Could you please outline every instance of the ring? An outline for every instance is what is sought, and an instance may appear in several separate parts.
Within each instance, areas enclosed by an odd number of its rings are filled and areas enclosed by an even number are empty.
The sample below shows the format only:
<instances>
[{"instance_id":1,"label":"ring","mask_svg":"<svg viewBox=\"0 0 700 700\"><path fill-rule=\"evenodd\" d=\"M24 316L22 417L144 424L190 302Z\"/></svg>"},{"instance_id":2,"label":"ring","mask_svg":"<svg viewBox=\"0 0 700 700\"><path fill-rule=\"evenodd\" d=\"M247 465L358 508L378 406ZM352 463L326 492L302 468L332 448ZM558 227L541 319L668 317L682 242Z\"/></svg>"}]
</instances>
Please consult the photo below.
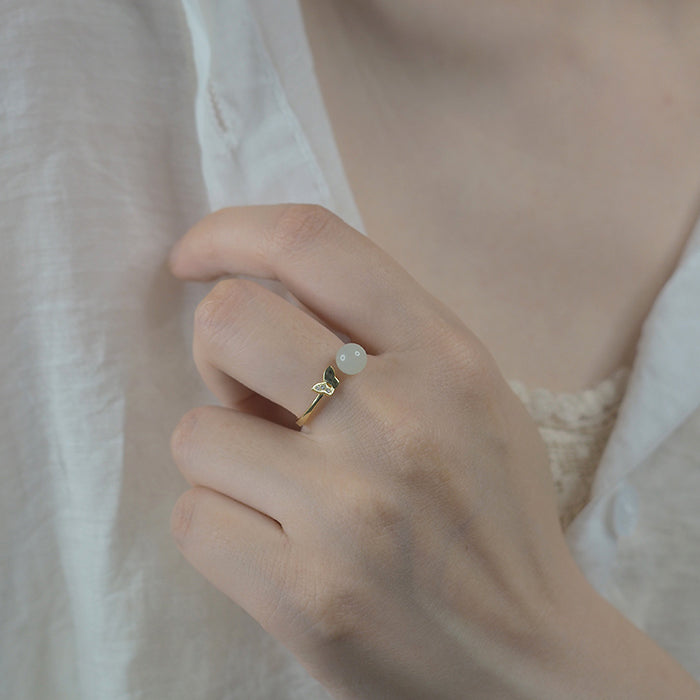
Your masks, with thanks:
<instances>
[{"instance_id":1,"label":"ring","mask_svg":"<svg viewBox=\"0 0 700 700\"><path fill-rule=\"evenodd\" d=\"M359 373L366 366L367 360L366 352L358 343L347 343L336 352L336 363L339 369L345 374L351 375ZM312 389L317 395L309 407L296 421L297 426L303 426L309 419L323 397L332 395L340 383L333 365L328 365L325 370L321 382L314 385Z\"/></svg>"}]
</instances>

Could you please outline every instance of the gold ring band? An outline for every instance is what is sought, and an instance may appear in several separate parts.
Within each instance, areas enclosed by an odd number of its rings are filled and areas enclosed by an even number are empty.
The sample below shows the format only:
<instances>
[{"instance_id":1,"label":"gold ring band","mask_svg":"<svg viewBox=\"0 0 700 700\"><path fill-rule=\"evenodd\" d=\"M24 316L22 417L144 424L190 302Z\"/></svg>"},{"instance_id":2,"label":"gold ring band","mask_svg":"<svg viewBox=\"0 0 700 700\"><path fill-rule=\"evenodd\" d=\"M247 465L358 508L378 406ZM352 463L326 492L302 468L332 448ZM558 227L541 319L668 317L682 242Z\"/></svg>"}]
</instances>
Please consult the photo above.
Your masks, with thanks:
<instances>
[{"instance_id":1,"label":"gold ring band","mask_svg":"<svg viewBox=\"0 0 700 700\"><path fill-rule=\"evenodd\" d=\"M351 375L359 373L367 364L367 355L363 347L356 343L346 343L336 352L336 364L343 373ZM339 383L334 365L328 365L325 370L321 382L314 385L311 389L317 394L309 407L296 421L297 426L303 426L310 418L324 396L332 396Z\"/></svg>"},{"instance_id":2,"label":"gold ring band","mask_svg":"<svg viewBox=\"0 0 700 700\"><path fill-rule=\"evenodd\" d=\"M296 424L300 426L304 425L310 418L314 410L324 396L331 396L339 384L339 380L336 376L333 365L329 365L324 372L323 378L322 382L315 384L312 389L317 395L307 410L297 419Z\"/></svg>"}]
</instances>

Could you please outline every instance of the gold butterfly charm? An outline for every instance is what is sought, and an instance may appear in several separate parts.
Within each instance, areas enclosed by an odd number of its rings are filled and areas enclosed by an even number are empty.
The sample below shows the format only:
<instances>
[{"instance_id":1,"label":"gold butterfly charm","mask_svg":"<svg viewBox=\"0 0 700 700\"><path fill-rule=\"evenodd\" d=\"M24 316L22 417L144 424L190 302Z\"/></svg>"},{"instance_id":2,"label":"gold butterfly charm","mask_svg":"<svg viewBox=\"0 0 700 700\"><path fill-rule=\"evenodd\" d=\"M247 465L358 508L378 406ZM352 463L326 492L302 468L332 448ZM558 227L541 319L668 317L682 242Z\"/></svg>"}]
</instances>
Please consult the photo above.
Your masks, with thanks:
<instances>
[{"instance_id":1,"label":"gold butterfly charm","mask_svg":"<svg viewBox=\"0 0 700 700\"><path fill-rule=\"evenodd\" d=\"M313 386L313 391L320 394L332 395L339 384L339 381L336 376L332 366L328 366L324 372L323 381Z\"/></svg>"}]
</instances>

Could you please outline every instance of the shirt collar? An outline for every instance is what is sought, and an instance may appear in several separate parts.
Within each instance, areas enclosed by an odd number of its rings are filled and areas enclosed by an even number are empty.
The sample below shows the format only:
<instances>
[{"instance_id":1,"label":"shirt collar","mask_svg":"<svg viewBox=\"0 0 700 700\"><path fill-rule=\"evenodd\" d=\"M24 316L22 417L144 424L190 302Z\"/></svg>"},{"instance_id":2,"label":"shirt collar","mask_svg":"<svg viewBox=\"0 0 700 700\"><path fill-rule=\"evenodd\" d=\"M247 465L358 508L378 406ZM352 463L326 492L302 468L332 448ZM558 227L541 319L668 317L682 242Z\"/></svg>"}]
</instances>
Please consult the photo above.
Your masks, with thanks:
<instances>
[{"instance_id":1,"label":"shirt collar","mask_svg":"<svg viewBox=\"0 0 700 700\"><path fill-rule=\"evenodd\" d=\"M592 500L609 491L639 465L679 426L700 406L700 219L698 219L684 248L677 267L662 289L643 324L625 394L621 403L616 422L601 459L592 491Z\"/></svg>"}]
</instances>

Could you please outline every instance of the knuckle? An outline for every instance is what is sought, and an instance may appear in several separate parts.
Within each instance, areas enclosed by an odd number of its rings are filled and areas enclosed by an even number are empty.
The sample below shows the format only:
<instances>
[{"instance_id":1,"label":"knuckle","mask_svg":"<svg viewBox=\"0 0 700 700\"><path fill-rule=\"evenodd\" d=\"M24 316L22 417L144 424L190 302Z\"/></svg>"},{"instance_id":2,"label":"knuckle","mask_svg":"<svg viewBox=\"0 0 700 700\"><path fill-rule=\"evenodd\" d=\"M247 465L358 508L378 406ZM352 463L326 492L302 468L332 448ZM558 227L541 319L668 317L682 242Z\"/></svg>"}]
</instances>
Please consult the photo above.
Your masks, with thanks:
<instances>
[{"instance_id":1,"label":"knuckle","mask_svg":"<svg viewBox=\"0 0 700 700\"><path fill-rule=\"evenodd\" d=\"M170 438L170 451L177 462L181 464L185 462L191 448L194 434L202 412L202 406L188 410L180 420Z\"/></svg>"},{"instance_id":2,"label":"knuckle","mask_svg":"<svg viewBox=\"0 0 700 700\"><path fill-rule=\"evenodd\" d=\"M197 463L196 455L198 427L202 425L206 420L211 420L212 416L211 411L217 412L217 408L212 406L198 406L195 408L191 408L180 420L170 438L170 450L175 461L183 475L191 482L195 477L195 470Z\"/></svg>"},{"instance_id":3,"label":"knuckle","mask_svg":"<svg viewBox=\"0 0 700 700\"><path fill-rule=\"evenodd\" d=\"M229 279L219 282L203 300L196 307L194 319L195 333L211 338L220 334L225 329L230 330L233 316L232 310L248 304L256 294L256 284L248 280L236 279Z\"/></svg>"},{"instance_id":4,"label":"knuckle","mask_svg":"<svg viewBox=\"0 0 700 700\"><path fill-rule=\"evenodd\" d=\"M321 205L313 204L290 204L285 207L274 225L271 233L272 237L271 245L274 250L285 255L293 254L306 249L317 241L328 229L337 217L329 210Z\"/></svg>"},{"instance_id":5,"label":"knuckle","mask_svg":"<svg viewBox=\"0 0 700 700\"><path fill-rule=\"evenodd\" d=\"M456 389L462 393L469 393L473 391L479 393L489 386L497 375L498 371L495 361L490 352L477 337L470 333L460 333L453 331L444 331L437 341L439 345L438 353L444 362L443 368L436 379L439 390L451 393Z\"/></svg>"},{"instance_id":6,"label":"knuckle","mask_svg":"<svg viewBox=\"0 0 700 700\"><path fill-rule=\"evenodd\" d=\"M382 438L385 453L393 456L394 460L403 461L406 457L417 454L426 447L426 428L423 424L422 415L407 412L405 408L401 411L399 406L393 413L393 419L384 423Z\"/></svg>"},{"instance_id":7,"label":"knuckle","mask_svg":"<svg viewBox=\"0 0 700 700\"><path fill-rule=\"evenodd\" d=\"M171 514L170 525L171 533L178 543L182 545L189 539L193 524L195 511L197 507L198 495L197 489L191 489L179 497L174 506Z\"/></svg>"},{"instance_id":8,"label":"knuckle","mask_svg":"<svg viewBox=\"0 0 700 700\"><path fill-rule=\"evenodd\" d=\"M218 332L225 321L226 312L227 290L220 281L212 290L211 292L200 301L195 310L194 318L195 332L200 334L209 335L213 332Z\"/></svg>"}]
</instances>

